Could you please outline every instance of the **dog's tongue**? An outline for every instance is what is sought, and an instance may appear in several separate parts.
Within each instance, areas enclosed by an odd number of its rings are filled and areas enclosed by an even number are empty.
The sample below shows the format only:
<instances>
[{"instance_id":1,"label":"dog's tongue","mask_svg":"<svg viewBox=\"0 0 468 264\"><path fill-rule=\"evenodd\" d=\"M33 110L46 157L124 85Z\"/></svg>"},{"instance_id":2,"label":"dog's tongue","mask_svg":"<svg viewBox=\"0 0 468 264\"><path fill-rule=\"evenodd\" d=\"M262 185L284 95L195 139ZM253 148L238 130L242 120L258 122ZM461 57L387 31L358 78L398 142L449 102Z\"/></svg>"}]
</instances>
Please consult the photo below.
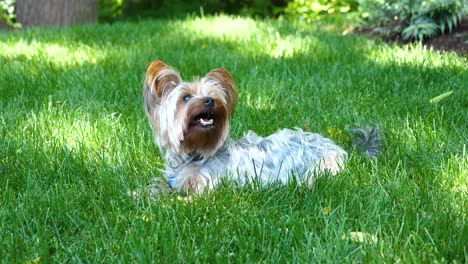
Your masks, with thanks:
<instances>
[{"instance_id":1,"label":"dog's tongue","mask_svg":"<svg viewBox=\"0 0 468 264\"><path fill-rule=\"evenodd\" d=\"M208 125L212 125L213 123L213 119L208 119L200 118L199 120L200 124L204 126Z\"/></svg>"}]
</instances>

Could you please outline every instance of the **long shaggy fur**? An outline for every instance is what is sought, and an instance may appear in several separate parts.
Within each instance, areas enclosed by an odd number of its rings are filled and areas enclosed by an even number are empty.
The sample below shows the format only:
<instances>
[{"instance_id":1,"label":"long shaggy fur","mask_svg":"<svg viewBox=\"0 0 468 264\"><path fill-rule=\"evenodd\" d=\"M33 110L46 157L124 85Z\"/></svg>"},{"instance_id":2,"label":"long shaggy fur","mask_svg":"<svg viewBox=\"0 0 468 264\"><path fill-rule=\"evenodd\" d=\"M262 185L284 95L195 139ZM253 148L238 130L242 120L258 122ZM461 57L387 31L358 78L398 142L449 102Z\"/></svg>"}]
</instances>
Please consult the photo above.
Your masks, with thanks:
<instances>
[{"instance_id":1,"label":"long shaggy fur","mask_svg":"<svg viewBox=\"0 0 468 264\"><path fill-rule=\"evenodd\" d=\"M343 167L346 156L346 152L329 140L317 134L294 130L284 129L264 139L250 130L243 138L236 142L229 139L218 150L214 156L197 160L187 160L183 163L175 163L165 169L165 175L169 177L170 186L176 190L190 190L201 193L207 185L212 190L219 182L223 176L241 185L253 180L268 183L278 181L286 184L291 176L295 176L298 182L305 182L311 187L315 175L327 170L332 174L336 173Z\"/></svg>"},{"instance_id":2,"label":"long shaggy fur","mask_svg":"<svg viewBox=\"0 0 468 264\"><path fill-rule=\"evenodd\" d=\"M312 185L314 177L324 172L334 174L343 168L347 155L345 151L330 140L318 134L295 130L283 129L270 136L263 138L250 131L237 142L229 138L229 120L236 103L237 90L231 74L226 69L215 69L202 78L197 78L190 82L183 82L178 73L161 61L155 61L148 67L143 90L146 113L155 135L155 141L163 153L166 165L164 173L171 189L179 191L190 191L198 194L216 187L224 177L242 185L254 179L264 184L275 181L286 183L293 175L300 182Z\"/></svg>"}]
</instances>

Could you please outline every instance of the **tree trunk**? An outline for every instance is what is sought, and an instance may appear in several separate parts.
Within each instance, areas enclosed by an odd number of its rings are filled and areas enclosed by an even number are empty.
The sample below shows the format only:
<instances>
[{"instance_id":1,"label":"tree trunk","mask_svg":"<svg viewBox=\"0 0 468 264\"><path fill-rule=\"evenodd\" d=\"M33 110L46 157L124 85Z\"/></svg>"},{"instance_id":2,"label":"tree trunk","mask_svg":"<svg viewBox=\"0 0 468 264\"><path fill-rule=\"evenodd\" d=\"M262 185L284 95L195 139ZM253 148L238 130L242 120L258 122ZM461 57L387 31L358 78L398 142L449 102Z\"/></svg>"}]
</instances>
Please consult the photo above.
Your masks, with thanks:
<instances>
[{"instance_id":1,"label":"tree trunk","mask_svg":"<svg viewBox=\"0 0 468 264\"><path fill-rule=\"evenodd\" d=\"M17 22L21 23L23 27L48 25L53 26L65 26L80 23L95 23L97 20L97 4L96 0L16 0L16 18Z\"/></svg>"}]
</instances>

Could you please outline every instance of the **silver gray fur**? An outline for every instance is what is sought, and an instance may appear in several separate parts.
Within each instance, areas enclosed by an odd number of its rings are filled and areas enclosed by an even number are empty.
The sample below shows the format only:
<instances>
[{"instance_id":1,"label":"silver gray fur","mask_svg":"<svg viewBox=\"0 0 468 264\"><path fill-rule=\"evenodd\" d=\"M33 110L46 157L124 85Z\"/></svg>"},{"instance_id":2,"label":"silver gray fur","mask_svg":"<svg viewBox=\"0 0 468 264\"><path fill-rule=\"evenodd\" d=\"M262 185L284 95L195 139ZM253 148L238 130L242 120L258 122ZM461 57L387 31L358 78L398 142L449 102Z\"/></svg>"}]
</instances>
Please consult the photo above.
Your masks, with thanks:
<instances>
[{"instance_id":1,"label":"silver gray fur","mask_svg":"<svg viewBox=\"0 0 468 264\"><path fill-rule=\"evenodd\" d=\"M318 134L298 130L283 129L273 135L263 138L250 131L237 142L227 139L221 148L212 157L194 161L190 159L180 162L166 155L167 166L164 172L165 177L171 180L171 187L176 190L185 190L186 177L197 175L198 183L211 189L220 183L223 176L241 185L256 180L264 184L277 181L286 184L293 174L299 182L306 182L311 185L315 174L328 170L332 175L339 171L344 164L347 154L343 149L335 144L329 139L325 138Z\"/></svg>"}]
</instances>

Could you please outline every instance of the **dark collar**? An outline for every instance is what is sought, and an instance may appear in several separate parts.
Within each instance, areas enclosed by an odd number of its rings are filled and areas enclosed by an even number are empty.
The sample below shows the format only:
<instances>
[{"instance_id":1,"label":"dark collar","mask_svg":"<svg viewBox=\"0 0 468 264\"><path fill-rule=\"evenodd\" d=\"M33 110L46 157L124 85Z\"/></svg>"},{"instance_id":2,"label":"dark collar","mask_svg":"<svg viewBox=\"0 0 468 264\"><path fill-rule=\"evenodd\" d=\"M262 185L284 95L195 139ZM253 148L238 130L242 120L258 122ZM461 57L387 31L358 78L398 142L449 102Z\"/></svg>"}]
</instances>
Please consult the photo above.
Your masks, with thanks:
<instances>
[{"instance_id":1,"label":"dark collar","mask_svg":"<svg viewBox=\"0 0 468 264\"><path fill-rule=\"evenodd\" d=\"M200 161L204 158L199 154L197 153L194 153L190 154L190 162L195 162Z\"/></svg>"}]
</instances>

